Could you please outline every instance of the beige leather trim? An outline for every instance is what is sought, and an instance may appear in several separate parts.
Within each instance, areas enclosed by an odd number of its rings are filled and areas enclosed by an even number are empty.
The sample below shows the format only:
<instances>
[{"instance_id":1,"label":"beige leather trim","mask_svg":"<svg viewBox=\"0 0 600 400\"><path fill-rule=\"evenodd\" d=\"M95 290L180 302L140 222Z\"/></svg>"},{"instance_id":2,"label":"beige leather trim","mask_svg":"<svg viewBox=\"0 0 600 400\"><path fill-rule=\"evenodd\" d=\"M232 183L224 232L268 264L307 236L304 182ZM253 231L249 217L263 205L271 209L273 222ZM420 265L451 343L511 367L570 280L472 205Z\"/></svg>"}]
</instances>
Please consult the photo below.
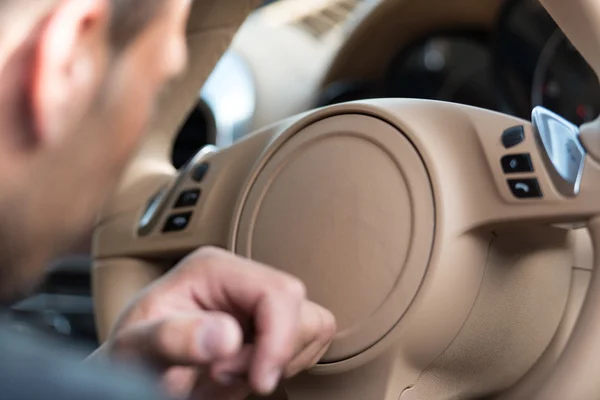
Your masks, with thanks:
<instances>
[{"instance_id":1,"label":"beige leather trim","mask_svg":"<svg viewBox=\"0 0 600 400\"><path fill-rule=\"evenodd\" d=\"M509 228L497 230L492 243L482 285L472 310L464 325L449 347L421 375L413 387L401 395L400 400L443 399L467 399L482 398L508 389L517 383L532 367L551 342L561 322L569 296L572 275L569 232L544 228Z\"/></svg>"},{"instance_id":2,"label":"beige leather trim","mask_svg":"<svg viewBox=\"0 0 600 400\"><path fill-rule=\"evenodd\" d=\"M596 398L600 392L600 381L597 377L598 358L596 354L600 354L600 319L597 314L600 309L600 217L590 222L589 227L595 249L594 262L594 269L591 276L589 288L581 310L579 318L575 325L574 330L567 345L556 366L535 398L537 400L560 400L564 399L583 400Z\"/></svg>"},{"instance_id":3,"label":"beige leather trim","mask_svg":"<svg viewBox=\"0 0 600 400\"><path fill-rule=\"evenodd\" d=\"M573 330L573 328L580 313L587 292L592 271L580 269L573 269L570 284L570 291L568 300L562 321L546 351L539 359L534 367L512 388L502 395L498 396L496 400L522 400L531 399L548 378L565 347Z\"/></svg>"}]
</instances>

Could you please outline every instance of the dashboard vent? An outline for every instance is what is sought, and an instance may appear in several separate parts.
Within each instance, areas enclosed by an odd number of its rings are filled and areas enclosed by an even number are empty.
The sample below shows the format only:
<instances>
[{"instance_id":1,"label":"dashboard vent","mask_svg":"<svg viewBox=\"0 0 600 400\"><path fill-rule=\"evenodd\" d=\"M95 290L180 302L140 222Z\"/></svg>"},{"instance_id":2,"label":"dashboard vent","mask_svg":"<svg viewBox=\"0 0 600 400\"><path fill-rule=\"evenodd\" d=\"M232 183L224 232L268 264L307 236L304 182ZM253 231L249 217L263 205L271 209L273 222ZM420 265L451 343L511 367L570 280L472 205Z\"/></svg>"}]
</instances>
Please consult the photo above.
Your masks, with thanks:
<instances>
[{"instance_id":1,"label":"dashboard vent","mask_svg":"<svg viewBox=\"0 0 600 400\"><path fill-rule=\"evenodd\" d=\"M332 1L323 8L318 9L308 15L304 15L299 19L295 21L295 25L307 32L315 38L320 39L337 27L345 23L351 16L362 0L339 0L337 1Z\"/></svg>"}]
</instances>

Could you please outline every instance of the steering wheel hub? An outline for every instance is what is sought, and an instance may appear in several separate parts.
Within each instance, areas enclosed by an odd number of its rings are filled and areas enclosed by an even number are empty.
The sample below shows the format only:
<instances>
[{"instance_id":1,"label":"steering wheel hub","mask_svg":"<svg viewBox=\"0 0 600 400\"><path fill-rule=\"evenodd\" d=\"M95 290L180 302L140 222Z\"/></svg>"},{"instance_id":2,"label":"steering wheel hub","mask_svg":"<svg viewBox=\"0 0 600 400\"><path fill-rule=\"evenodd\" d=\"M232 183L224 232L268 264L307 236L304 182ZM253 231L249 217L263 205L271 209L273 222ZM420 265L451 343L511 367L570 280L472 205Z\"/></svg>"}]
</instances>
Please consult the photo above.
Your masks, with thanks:
<instances>
[{"instance_id":1,"label":"steering wheel hub","mask_svg":"<svg viewBox=\"0 0 600 400\"><path fill-rule=\"evenodd\" d=\"M291 130L279 137L264 154L247 186L240 204L232 248L239 254L274 266L301 278L307 285L310 298L332 310L336 316L339 329L336 341L323 361L328 362L340 361L357 354L376 343L399 321L414 297L425 273L433 240L434 214L432 190L426 170L415 148L401 132L382 120L364 115L348 114L326 118L299 130Z\"/></svg>"}]
</instances>

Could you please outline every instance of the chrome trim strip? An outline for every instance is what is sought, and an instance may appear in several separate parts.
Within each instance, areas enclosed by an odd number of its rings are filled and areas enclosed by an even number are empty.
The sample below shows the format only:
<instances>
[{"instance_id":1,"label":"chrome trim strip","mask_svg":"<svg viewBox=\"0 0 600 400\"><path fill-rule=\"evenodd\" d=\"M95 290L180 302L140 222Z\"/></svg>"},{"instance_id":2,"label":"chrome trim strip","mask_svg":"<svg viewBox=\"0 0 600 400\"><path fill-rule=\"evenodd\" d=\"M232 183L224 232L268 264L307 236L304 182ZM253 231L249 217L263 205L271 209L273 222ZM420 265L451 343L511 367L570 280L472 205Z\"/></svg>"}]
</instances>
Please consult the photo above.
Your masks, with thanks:
<instances>
[{"instance_id":1,"label":"chrome trim strip","mask_svg":"<svg viewBox=\"0 0 600 400\"><path fill-rule=\"evenodd\" d=\"M544 107L538 106L532 110L532 117L533 131L537 141L543 161L556 188L560 193L568 197L574 197L579 194L582 177L584 170L586 152L579 140L579 128L575 125Z\"/></svg>"}]
</instances>

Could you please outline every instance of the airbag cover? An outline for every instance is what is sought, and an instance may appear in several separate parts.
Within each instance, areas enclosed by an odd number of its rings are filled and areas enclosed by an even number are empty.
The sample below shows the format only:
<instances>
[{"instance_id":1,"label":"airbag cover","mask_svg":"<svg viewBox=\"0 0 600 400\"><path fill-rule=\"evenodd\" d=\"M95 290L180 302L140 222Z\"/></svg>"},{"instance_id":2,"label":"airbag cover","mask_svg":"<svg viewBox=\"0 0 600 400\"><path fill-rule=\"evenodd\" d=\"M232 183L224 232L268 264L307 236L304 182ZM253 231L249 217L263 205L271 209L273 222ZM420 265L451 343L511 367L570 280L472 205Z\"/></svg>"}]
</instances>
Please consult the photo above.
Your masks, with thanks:
<instances>
[{"instance_id":1,"label":"airbag cover","mask_svg":"<svg viewBox=\"0 0 600 400\"><path fill-rule=\"evenodd\" d=\"M373 345L395 326L409 307L425 274L433 241L434 215L432 191L426 170L415 148L398 129L376 118L360 115L341 115L322 120L296 132L288 132L277 138L254 173L240 207L234 242L236 252L293 274L305 281L310 299L332 310L338 321L338 335L323 361L330 362L341 361L359 353Z\"/></svg>"}]
</instances>

